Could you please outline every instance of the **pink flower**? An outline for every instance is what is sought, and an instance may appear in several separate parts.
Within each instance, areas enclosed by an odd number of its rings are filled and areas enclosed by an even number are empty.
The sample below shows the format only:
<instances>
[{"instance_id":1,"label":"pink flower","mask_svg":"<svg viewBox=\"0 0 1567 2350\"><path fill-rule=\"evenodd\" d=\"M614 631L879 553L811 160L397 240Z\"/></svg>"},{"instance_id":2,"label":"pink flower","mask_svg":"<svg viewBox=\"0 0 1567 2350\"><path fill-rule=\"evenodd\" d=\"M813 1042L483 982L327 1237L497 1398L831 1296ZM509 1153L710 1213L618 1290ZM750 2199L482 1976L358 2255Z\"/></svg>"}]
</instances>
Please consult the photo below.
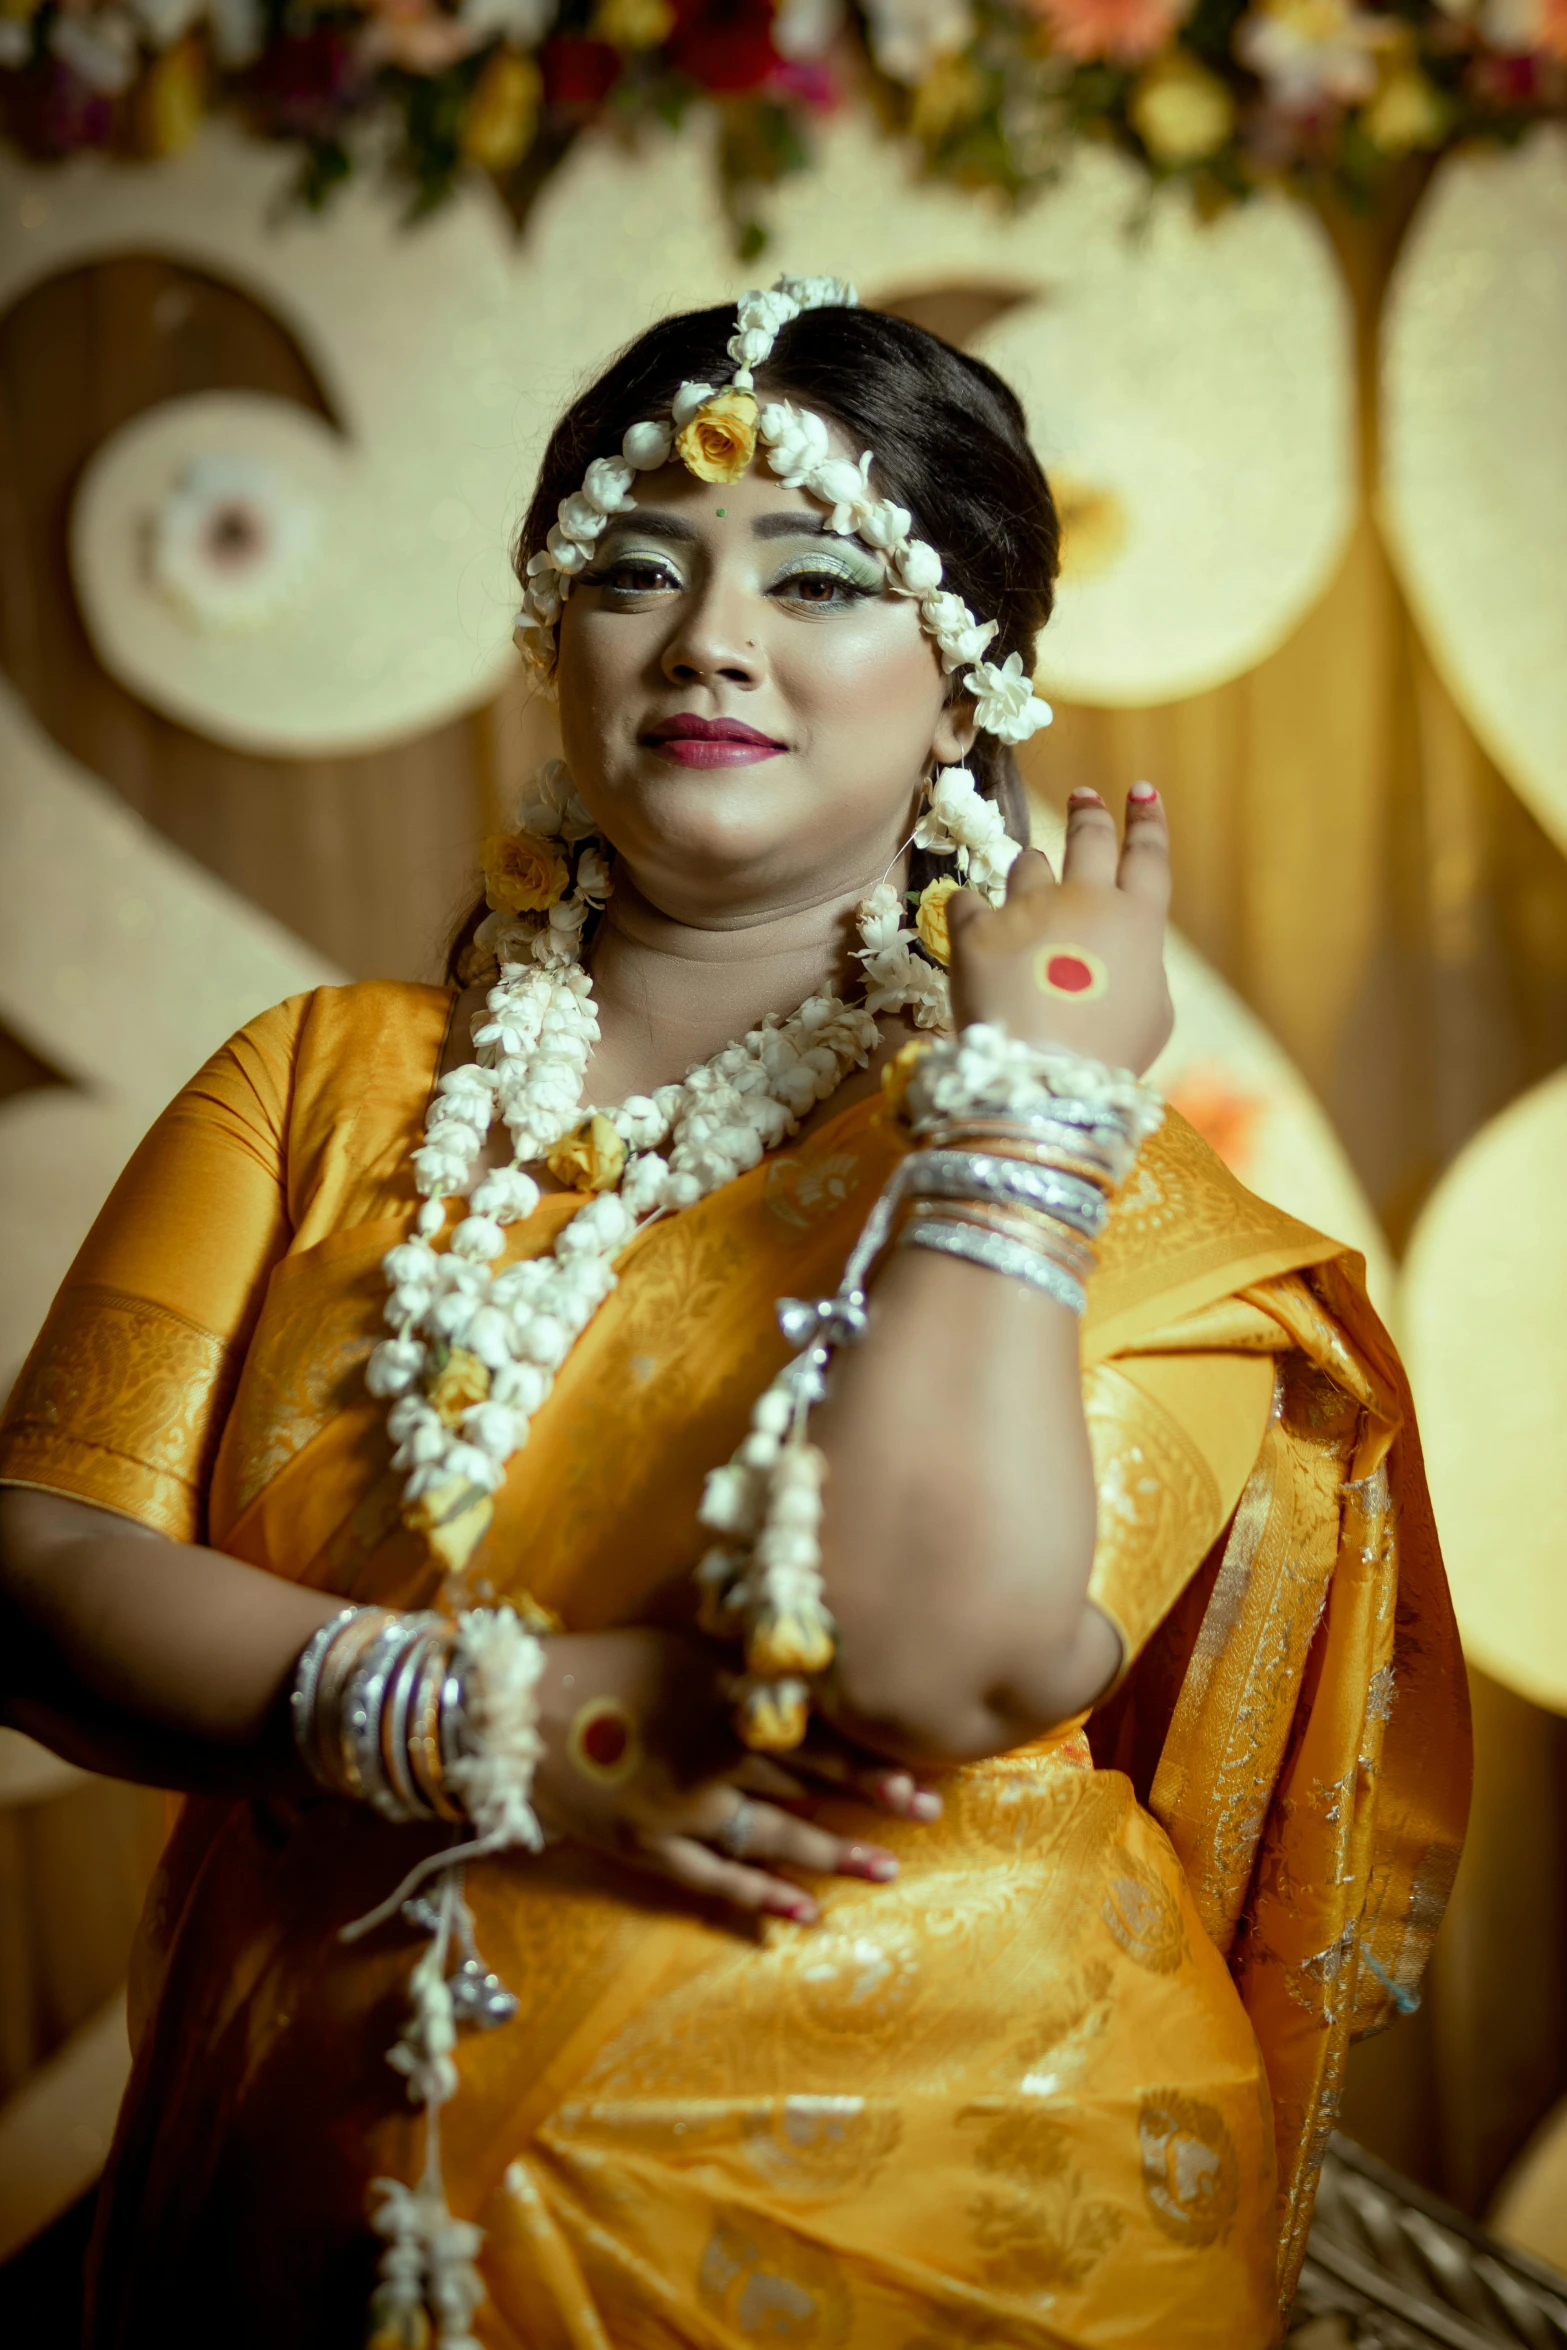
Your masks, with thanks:
<instances>
[{"instance_id":1,"label":"pink flower","mask_svg":"<svg viewBox=\"0 0 1567 2350\"><path fill-rule=\"evenodd\" d=\"M1191 0L1031 0L1049 29L1055 49L1081 63L1104 59L1130 65L1146 59L1161 50L1187 14Z\"/></svg>"},{"instance_id":2,"label":"pink flower","mask_svg":"<svg viewBox=\"0 0 1567 2350\"><path fill-rule=\"evenodd\" d=\"M391 64L415 75L438 74L473 51L482 36L472 26L428 4L428 0L369 0L366 25L360 41L360 56L365 65Z\"/></svg>"}]
</instances>

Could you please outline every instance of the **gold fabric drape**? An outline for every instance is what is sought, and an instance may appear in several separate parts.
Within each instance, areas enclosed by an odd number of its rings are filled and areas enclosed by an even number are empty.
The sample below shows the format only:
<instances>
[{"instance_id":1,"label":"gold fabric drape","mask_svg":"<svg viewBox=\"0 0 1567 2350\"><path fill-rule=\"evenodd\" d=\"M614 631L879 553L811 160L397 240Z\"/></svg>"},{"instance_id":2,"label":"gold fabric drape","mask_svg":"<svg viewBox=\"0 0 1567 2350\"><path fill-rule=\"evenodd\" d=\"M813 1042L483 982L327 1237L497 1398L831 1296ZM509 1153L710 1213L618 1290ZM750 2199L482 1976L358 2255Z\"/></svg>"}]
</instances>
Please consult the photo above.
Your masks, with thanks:
<instances>
[{"instance_id":1,"label":"gold fabric drape","mask_svg":"<svg viewBox=\"0 0 1567 2350\"><path fill-rule=\"evenodd\" d=\"M481 1944L525 2003L516 2026L469 2043L444 2139L453 2206L488 2229L481 2340L660 2345L752 2339L768 2295L877 2350L982 2321L1016 2344L1267 2347L1295 2273L1351 2031L1373 2028L1420 1974L1451 1874L1466 1799L1467 1753L1456 1644L1397 1362L1336 1245L1247 1194L1173 1113L1115 1207L1084 1328L1084 1373L1102 1509L1092 1591L1123 1629L1130 1668L1090 1748L1077 1721L1019 1753L953 1772L939 1830L888 1829L905 1863L896 1889L827 1887L824 1934L735 1936L675 1896L651 1900L576 1847L472 1874ZM408 1160L450 1015L444 989L324 989L255 1020L183 1093L134 1158L64 1288L5 1417L0 1475L87 1498L344 1596L423 1604L437 1570L399 1520L383 1415L361 1384L385 1300L380 1258L415 1210ZM339 2339L369 2178L409 2173L408 2126L381 2055L410 1954L400 1930L346 1950L332 1932L419 1848L362 1809L187 1805L151 1904L131 2005L138 2060L111 2176L97 2342L192 2339L222 2289L233 2340ZM782 1355L773 1298L828 1291L901 1144L863 1099L673 1223L639 1234L508 1474L478 1568L504 1597L524 1584L575 1629L661 1618L688 1588L701 1484ZM513 1256L545 1249L579 1200L555 1193L509 1239Z\"/></svg>"}]
</instances>

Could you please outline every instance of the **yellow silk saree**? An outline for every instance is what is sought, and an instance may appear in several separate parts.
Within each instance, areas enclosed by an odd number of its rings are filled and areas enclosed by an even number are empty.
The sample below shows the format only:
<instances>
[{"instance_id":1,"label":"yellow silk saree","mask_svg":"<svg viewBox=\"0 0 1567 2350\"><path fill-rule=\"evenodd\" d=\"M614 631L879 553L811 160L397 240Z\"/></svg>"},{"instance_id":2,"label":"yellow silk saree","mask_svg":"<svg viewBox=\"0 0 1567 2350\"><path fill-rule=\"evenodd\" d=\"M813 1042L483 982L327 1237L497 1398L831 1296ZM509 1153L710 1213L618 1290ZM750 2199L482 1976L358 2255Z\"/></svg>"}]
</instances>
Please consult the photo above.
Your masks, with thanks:
<instances>
[{"instance_id":1,"label":"yellow silk saree","mask_svg":"<svg viewBox=\"0 0 1567 2350\"><path fill-rule=\"evenodd\" d=\"M1351 1258L1243 1189L1173 1115L1116 1205L1083 1331L1084 1387L1100 1497L1093 1595L1123 1631L1125 1669L1095 1712L1025 1749L951 1772L938 1825L877 1824L903 1861L896 1885L825 1884L820 1926L737 1925L571 1845L472 1872L480 1949L522 2003L512 2024L466 2040L443 2133L451 2208L486 2230L477 2334L488 2350L736 2350L760 2342L881 2350L977 2345L1263 2350L1292 2289L1349 2040L1409 2003L1452 1881L1469 1759L1459 1659L1402 1379ZM385 1298L380 1259L416 1210L408 1165L450 1019L450 991L376 984L314 993L254 1021L183 1092L132 1160L59 1296L0 1433L0 1477L84 1499L346 1598L427 1604L435 1572L398 1519L383 1412L362 1389ZM347 2345L359 2341L375 2252L363 2216L370 2179L415 2176L419 2125L386 2061L416 1940L398 1924L349 1948L336 1929L377 1904L431 1837L344 1806L185 1802L145 1917L133 1988L134 2067L100 2220L91 2344ZM496 1598L528 1589L576 1631L669 1617L698 1549L696 1501L784 1354L773 1301L829 1293L899 1146L873 1102L860 1102L687 1213L640 1234L511 1469L474 1572ZM509 1236L513 1255L544 1250L580 1198L559 1193ZM941 1441L942 1370L931 1361L931 1441Z\"/></svg>"}]
</instances>

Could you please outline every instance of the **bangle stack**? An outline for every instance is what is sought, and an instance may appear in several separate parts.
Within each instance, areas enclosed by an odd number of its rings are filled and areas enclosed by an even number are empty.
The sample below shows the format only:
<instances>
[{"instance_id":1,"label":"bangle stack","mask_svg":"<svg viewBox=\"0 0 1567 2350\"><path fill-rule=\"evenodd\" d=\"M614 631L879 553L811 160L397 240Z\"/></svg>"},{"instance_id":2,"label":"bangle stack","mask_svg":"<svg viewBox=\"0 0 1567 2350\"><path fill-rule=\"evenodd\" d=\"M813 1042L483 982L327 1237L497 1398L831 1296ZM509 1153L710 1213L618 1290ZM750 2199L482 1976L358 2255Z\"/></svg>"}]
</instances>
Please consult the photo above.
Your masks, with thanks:
<instances>
[{"instance_id":1,"label":"bangle stack","mask_svg":"<svg viewBox=\"0 0 1567 2350\"><path fill-rule=\"evenodd\" d=\"M425 1853L377 1909L339 1930L339 1940L352 1943L398 1916L429 1939L409 1978L409 2012L387 2062L407 2081L409 2098L425 2115L423 2167L416 2187L379 2179L373 2223L385 2242L371 2314L371 2345L434 2341L429 2312L436 2312L440 2341L473 2345L468 2320L484 2289L472 2261L481 2231L451 2217L442 2176L439 2117L460 2086L455 2056L461 2026L490 2030L514 2017L519 2001L480 1958L463 1881L467 1862L519 1848L537 1852L545 1840L530 1799L540 1754L538 1685L545 1653L533 1625L554 1621L529 1601L520 1613L507 1606L466 1611L454 1620L428 1611L401 1613L376 1606L348 1606L318 1628L299 1655L289 1693L296 1749L315 1782L331 1794L364 1802L390 1822L471 1822L472 1834Z\"/></svg>"},{"instance_id":2,"label":"bangle stack","mask_svg":"<svg viewBox=\"0 0 1567 2350\"><path fill-rule=\"evenodd\" d=\"M1097 1264L1096 1243L1108 1218L1109 1187L1080 1155L1064 1165L1027 1119L986 1121L983 1134L949 1122L942 1146L917 1149L906 1163L900 1196L906 1208L896 1245L924 1248L978 1263L1042 1291L1080 1316L1086 1304L1085 1282ZM983 1141L985 1148L958 1147Z\"/></svg>"},{"instance_id":3,"label":"bangle stack","mask_svg":"<svg viewBox=\"0 0 1567 2350\"><path fill-rule=\"evenodd\" d=\"M325 1792L367 1803L383 1817L399 1823L472 1821L481 1833L536 1847L539 1838L529 1799L538 1750L535 1691L543 1653L538 1640L510 1609L472 1610L455 1621L429 1611L399 1613L371 1605L347 1608L320 1626L296 1664L290 1702L294 1743L307 1769Z\"/></svg>"},{"instance_id":4,"label":"bangle stack","mask_svg":"<svg viewBox=\"0 0 1567 2350\"><path fill-rule=\"evenodd\" d=\"M1162 1120L1162 1103L1128 1074L1061 1049L1029 1047L996 1028L975 1024L955 1039L925 1047L910 1058L895 1111L915 1146L900 1172L896 1245L925 1248L973 1262L1045 1292L1081 1316L1113 1194L1129 1172L1141 1144Z\"/></svg>"}]
</instances>

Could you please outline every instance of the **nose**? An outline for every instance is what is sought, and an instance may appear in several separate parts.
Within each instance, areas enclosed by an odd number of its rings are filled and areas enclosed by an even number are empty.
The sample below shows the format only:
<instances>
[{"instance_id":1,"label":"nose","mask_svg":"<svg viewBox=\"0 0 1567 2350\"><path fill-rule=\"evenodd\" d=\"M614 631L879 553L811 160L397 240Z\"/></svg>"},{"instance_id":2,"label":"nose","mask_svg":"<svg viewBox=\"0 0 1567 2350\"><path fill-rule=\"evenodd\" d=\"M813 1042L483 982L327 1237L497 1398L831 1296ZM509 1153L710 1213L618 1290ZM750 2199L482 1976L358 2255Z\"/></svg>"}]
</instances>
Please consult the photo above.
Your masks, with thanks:
<instances>
[{"instance_id":1,"label":"nose","mask_svg":"<svg viewBox=\"0 0 1567 2350\"><path fill-rule=\"evenodd\" d=\"M763 660L754 639L747 634L745 598L735 586L710 577L704 588L685 597L679 619L660 655L663 675L677 685L728 683L743 690L752 690L762 682Z\"/></svg>"}]
</instances>

